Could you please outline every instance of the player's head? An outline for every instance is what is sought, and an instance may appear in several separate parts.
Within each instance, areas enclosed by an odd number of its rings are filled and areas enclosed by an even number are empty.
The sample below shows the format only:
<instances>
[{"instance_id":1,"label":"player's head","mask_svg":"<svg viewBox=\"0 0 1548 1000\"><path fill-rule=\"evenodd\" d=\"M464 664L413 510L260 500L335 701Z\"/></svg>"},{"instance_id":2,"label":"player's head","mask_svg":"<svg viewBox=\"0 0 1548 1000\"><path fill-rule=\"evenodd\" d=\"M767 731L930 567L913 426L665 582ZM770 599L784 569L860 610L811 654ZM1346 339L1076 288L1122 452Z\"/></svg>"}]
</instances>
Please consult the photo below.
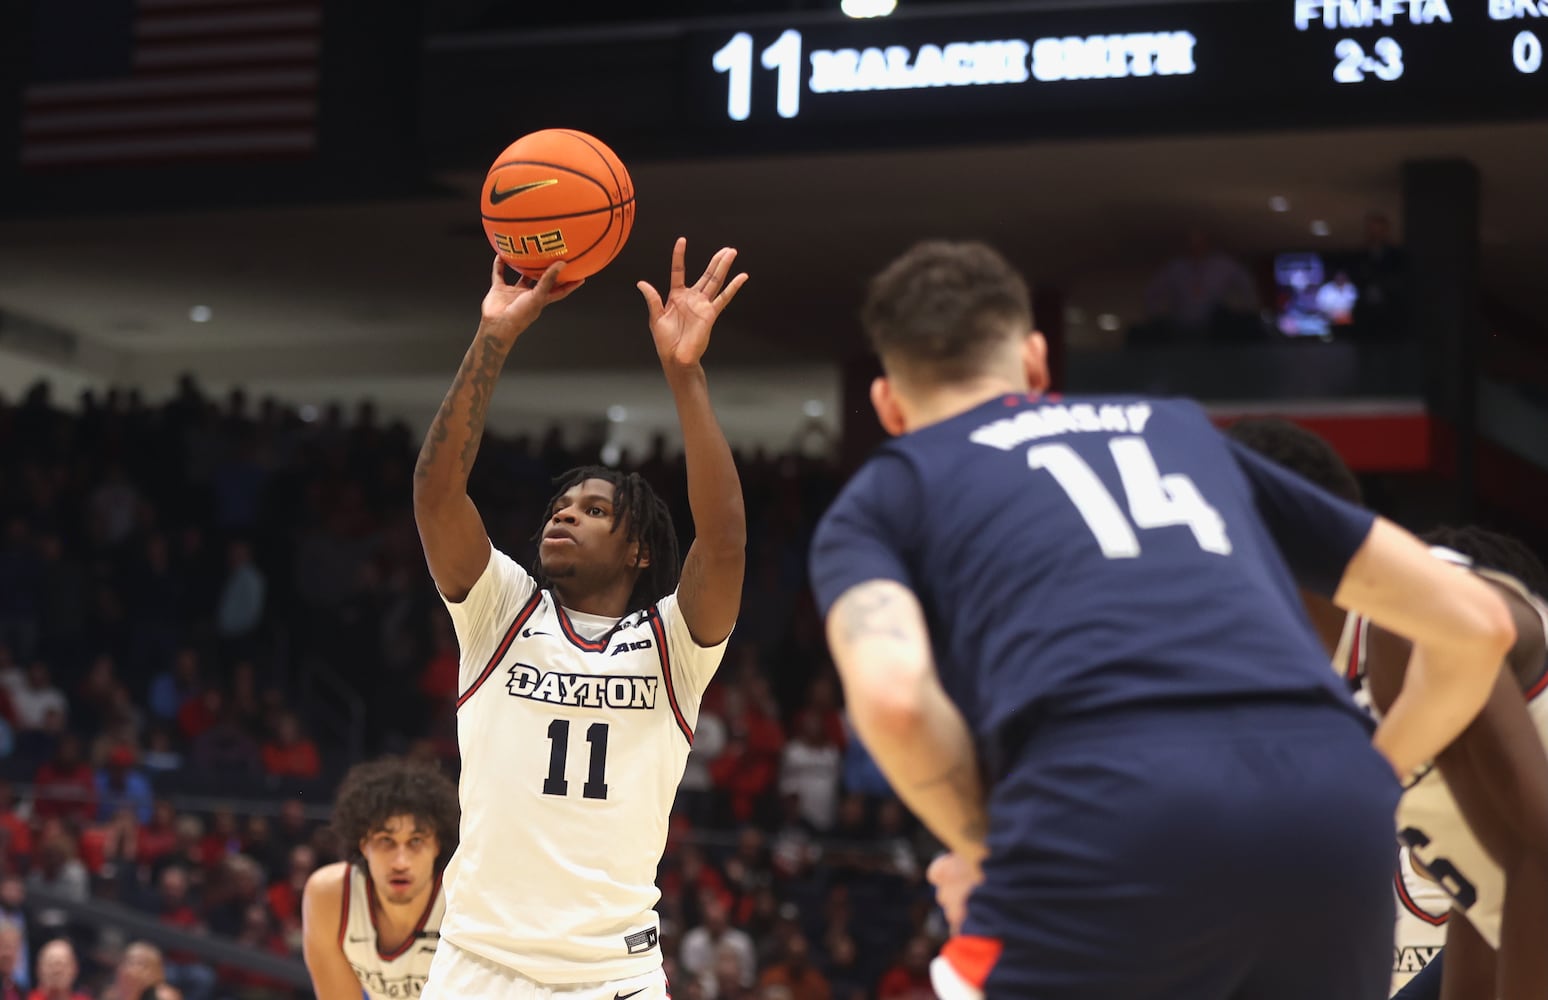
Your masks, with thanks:
<instances>
[{"instance_id":1,"label":"player's head","mask_svg":"<svg viewBox=\"0 0 1548 1000\"><path fill-rule=\"evenodd\" d=\"M1422 537L1427 544L1446 548L1468 557L1476 567L1500 572L1516 579L1534 593L1543 596L1548 596L1548 570L1534 552L1518 539L1475 526L1441 526L1426 532Z\"/></svg>"},{"instance_id":2,"label":"player's head","mask_svg":"<svg viewBox=\"0 0 1548 1000\"><path fill-rule=\"evenodd\" d=\"M1005 382L1012 391L1047 387L1046 342L1033 329L1029 287L999 252L981 242L927 241L916 245L871 279L861 315L862 326L886 373L872 385L872 400L884 428L896 435L909 427L904 414L935 391Z\"/></svg>"},{"instance_id":3,"label":"player's head","mask_svg":"<svg viewBox=\"0 0 1548 1000\"><path fill-rule=\"evenodd\" d=\"M1363 494L1357 479L1334 448L1325 439L1281 417L1243 418L1230 425L1225 432L1232 439L1308 480L1328 492L1353 504L1363 505Z\"/></svg>"},{"instance_id":4,"label":"player's head","mask_svg":"<svg viewBox=\"0 0 1548 1000\"><path fill-rule=\"evenodd\" d=\"M399 758L386 758L354 766L345 777L336 796L332 825L355 862L364 863L378 895L387 902L404 903L414 900L432 885L436 873L455 847L460 813L455 785L435 765Z\"/></svg>"},{"instance_id":5,"label":"player's head","mask_svg":"<svg viewBox=\"0 0 1548 1000\"><path fill-rule=\"evenodd\" d=\"M606 586L623 575L633 579L629 610L647 606L674 591L680 569L677 538L669 508L640 474L595 465L573 469L557 479L559 489L547 506L544 520L535 537L539 548L534 575L540 586L554 586L560 590L590 591Z\"/></svg>"}]
</instances>

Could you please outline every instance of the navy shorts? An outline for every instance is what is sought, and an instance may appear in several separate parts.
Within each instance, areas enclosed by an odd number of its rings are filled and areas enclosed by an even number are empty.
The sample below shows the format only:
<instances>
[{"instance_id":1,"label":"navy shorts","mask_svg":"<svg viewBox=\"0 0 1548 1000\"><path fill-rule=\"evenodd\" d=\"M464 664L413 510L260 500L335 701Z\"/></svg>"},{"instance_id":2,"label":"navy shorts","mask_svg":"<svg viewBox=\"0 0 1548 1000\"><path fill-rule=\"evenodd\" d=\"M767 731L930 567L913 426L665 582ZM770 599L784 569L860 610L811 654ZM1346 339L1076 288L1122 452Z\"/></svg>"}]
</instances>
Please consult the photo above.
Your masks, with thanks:
<instances>
[{"instance_id":1,"label":"navy shorts","mask_svg":"<svg viewBox=\"0 0 1548 1000\"><path fill-rule=\"evenodd\" d=\"M964 935L945 952L973 956L969 975L991 1000L1308 1000L1385 1000L1389 992L1395 915L1391 881L1397 855L1393 816L1401 788L1386 763L1370 746L1368 728L1347 709L1317 704L1237 704L1133 711L1048 725L1018 750L1013 768L991 790L989 846L984 881L970 900Z\"/></svg>"}]
</instances>

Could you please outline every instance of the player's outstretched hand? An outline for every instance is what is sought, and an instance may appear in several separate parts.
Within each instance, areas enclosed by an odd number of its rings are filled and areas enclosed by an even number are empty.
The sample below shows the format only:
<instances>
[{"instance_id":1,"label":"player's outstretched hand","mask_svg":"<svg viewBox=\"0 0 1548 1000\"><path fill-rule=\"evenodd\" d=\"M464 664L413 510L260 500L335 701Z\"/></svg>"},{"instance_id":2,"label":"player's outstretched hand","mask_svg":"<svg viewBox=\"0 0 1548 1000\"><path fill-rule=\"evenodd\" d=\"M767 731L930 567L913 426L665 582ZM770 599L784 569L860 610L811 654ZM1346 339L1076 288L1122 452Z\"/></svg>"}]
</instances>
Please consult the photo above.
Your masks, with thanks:
<instances>
[{"instance_id":1,"label":"player's outstretched hand","mask_svg":"<svg viewBox=\"0 0 1548 1000\"><path fill-rule=\"evenodd\" d=\"M679 237L674 245L668 294L665 303L653 286L643 280L637 283L647 305L650 325L658 355L663 365L686 367L698 364L706 350L714 322L748 279L745 272L725 281L738 252L732 248L722 248L712 257L703 275L691 287L685 283L685 263L686 238Z\"/></svg>"},{"instance_id":2,"label":"player's outstretched hand","mask_svg":"<svg viewBox=\"0 0 1548 1000\"><path fill-rule=\"evenodd\" d=\"M550 265L538 279L523 277L513 284L506 281L502 258L495 256L493 265L490 288L483 301L481 312L481 330L497 337L509 344L530 326L547 305L561 300L584 284L584 279L566 283L561 280L564 262L560 261Z\"/></svg>"},{"instance_id":3,"label":"player's outstretched hand","mask_svg":"<svg viewBox=\"0 0 1548 1000\"><path fill-rule=\"evenodd\" d=\"M967 911L968 900L972 891L982 880L982 874L978 867L969 863L953 852L937 856L927 868L927 879L936 889L936 900L944 912L953 934L960 933Z\"/></svg>"}]
</instances>

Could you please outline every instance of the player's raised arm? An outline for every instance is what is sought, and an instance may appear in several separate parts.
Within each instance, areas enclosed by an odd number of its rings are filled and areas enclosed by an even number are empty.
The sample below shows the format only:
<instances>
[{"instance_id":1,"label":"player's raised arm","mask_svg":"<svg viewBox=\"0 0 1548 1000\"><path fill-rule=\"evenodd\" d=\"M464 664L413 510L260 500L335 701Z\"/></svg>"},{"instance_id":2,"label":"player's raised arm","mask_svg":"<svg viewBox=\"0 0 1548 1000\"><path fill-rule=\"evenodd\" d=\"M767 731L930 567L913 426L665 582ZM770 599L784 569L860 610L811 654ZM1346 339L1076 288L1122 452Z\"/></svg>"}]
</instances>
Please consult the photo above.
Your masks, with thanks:
<instances>
[{"instance_id":1,"label":"player's raised arm","mask_svg":"<svg viewBox=\"0 0 1548 1000\"><path fill-rule=\"evenodd\" d=\"M512 285L505 280L502 261L495 257L490 288L483 301L479 327L452 384L428 430L415 467L413 498L415 516L430 572L441 593L451 601L462 601L482 574L489 560L490 544L483 522L466 489L483 433L487 409L507 354L548 303L564 298L584 282L561 283L562 262L551 266L536 283L526 278Z\"/></svg>"},{"instance_id":2,"label":"player's raised arm","mask_svg":"<svg viewBox=\"0 0 1548 1000\"><path fill-rule=\"evenodd\" d=\"M689 500L696 535L685 559L678 588L678 604L692 638L701 646L716 646L730 634L739 611L745 563L746 521L741 485L733 457L711 405L702 361L715 321L747 280L745 272L726 280L737 253L731 247L716 252L702 276L692 286L686 285L684 269L685 239L679 238L674 246L667 300L644 280L637 284L645 299L656 349L674 400L684 440Z\"/></svg>"},{"instance_id":3,"label":"player's raised arm","mask_svg":"<svg viewBox=\"0 0 1548 1000\"><path fill-rule=\"evenodd\" d=\"M341 862L325 866L312 873L304 887L302 905L303 935L303 956L318 1000L361 1000L362 988L340 945L344 893L348 892L348 863Z\"/></svg>"}]
</instances>

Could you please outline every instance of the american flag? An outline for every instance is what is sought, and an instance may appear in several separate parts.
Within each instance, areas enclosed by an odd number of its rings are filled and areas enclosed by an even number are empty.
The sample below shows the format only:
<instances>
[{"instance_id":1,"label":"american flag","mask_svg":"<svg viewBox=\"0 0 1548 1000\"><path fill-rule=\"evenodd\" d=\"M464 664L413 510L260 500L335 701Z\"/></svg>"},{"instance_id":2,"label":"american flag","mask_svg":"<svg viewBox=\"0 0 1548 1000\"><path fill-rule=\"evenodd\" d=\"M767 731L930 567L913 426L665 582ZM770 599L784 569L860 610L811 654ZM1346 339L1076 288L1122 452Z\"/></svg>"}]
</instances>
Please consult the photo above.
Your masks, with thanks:
<instances>
[{"instance_id":1,"label":"american flag","mask_svg":"<svg viewBox=\"0 0 1548 1000\"><path fill-rule=\"evenodd\" d=\"M20 160L24 167L35 171L67 166L173 162L193 159L306 156L316 148L321 0L52 0L38 5L32 80L24 90Z\"/></svg>"}]
</instances>

